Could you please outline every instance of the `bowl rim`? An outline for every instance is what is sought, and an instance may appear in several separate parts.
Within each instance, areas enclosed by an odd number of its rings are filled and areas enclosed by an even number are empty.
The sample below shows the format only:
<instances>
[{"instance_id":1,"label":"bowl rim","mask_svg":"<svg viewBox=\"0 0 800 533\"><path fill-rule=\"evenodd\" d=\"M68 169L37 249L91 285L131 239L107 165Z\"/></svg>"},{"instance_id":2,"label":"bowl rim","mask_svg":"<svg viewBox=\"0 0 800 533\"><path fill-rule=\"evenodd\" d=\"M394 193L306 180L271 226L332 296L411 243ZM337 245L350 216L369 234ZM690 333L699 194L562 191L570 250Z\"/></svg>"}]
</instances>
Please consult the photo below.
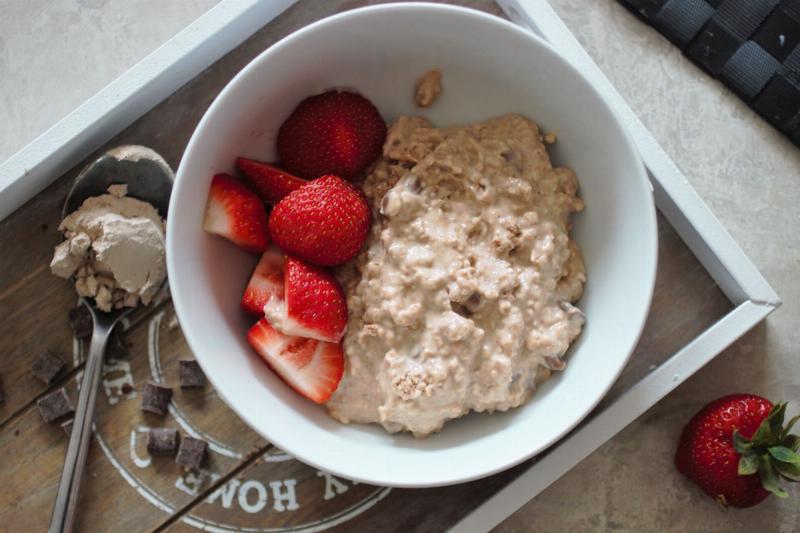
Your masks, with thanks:
<instances>
[{"instance_id":1,"label":"bowl rim","mask_svg":"<svg viewBox=\"0 0 800 533\"><path fill-rule=\"evenodd\" d=\"M545 450L564 437L589 415L607 394L627 365L642 335L652 302L656 279L658 260L658 246L657 219L652 186L632 135L621 118L601 91L568 59L562 55L549 43L534 33L500 17L478 10L460 6L422 2L405 2L384 4L357 8L323 18L291 33L262 51L246 65L231 79L214 99L195 128L184 152L184 157L193 151L202 131L207 128L218 106L242 79L246 77L272 54L322 27L350 18L365 16L384 11L389 12L423 10L454 13L479 19L485 24L491 24L523 36L540 48L540 52L551 54L586 85L617 124L623 136L618 141L633 157L631 170L650 192L644 205L649 245L642 257L642 270L648 277L646 303L636 331L624 349L626 356L601 392L563 431L554 435L543 445L512 457L484 469L476 469L465 475L457 474L433 481L399 482L366 472L355 473L340 469L336 465L321 464L312 456L302 453L296 453L284 439L269 435L253 422L251 416L237 408L237 403L231 400L223 389L218 386L215 375L207 372L208 378L225 404L251 428L272 444L285 451L303 463L340 477L368 484L401 488L420 488L453 485L487 477L515 466ZM180 282L170 284L173 304L178 319L186 315L184 294ZM168 237L166 258L169 279L179 279L179 271L175 261L174 240ZM202 343L193 333L192 328L182 328L186 341L202 368L203 358L198 356ZM174 186L177 192L188 178L183 178L185 165L179 165ZM168 217L167 222L167 235L174 234L177 217ZM172 194L169 211L176 214L178 194Z\"/></svg>"}]
</instances>

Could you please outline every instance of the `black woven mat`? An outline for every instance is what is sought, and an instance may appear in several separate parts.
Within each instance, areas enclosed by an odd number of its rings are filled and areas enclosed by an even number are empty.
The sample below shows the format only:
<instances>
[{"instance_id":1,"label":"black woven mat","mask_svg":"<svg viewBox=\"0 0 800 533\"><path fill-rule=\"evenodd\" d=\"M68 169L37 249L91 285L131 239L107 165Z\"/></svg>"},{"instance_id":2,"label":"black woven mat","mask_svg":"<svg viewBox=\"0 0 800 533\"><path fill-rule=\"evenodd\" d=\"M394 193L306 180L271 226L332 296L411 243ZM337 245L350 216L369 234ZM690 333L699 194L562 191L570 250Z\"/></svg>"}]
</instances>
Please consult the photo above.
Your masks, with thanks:
<instances>
[{"instance_id":1,"label":"black woven mat","mask_svg":"<svg viewBox=\"0 0 800 533\"><path fill-rule=\"evenodd\" d=\"M800 147L800 0L618 0L625 6L658 30L682 50L684 54L711 75L720 80L736 93L763 117Z\"/></svg>"}]
</instances>

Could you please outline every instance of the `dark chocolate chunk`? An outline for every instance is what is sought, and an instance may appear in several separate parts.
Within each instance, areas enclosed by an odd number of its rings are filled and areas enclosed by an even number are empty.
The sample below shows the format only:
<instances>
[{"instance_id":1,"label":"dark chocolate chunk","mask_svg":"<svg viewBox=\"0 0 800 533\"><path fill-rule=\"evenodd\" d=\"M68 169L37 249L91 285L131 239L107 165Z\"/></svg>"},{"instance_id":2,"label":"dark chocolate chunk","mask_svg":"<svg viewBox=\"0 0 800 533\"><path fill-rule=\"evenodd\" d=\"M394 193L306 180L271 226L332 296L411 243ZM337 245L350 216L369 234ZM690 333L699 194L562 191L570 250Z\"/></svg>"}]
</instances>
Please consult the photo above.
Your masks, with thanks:
<instances>
[{"instance_id":1,"label":"dark chocolate chunk","mask_svg":"<svg viewBox=\"0 0 800 533\"><path fill-rule=\"evenodd\" d=\"M121 387L121 390L123 394L128 394L132 392L133 388L129 383L123 383Z\"/></svg>"},{"instance_id":2,"label":"dark chocolate chunk","mask_svg":"<svg viewBox=\"0 0 800 533\"><path fill-rule=\"evenodd\" d=\"M207 442L202 440L191 437L185 437L181 442L176 459L176 463L188 469L197 469L201 467L206 455L207 449Z\"/></svg>"},{"instance_id":3,"label":"dark chocolate chunk","mask_svg":"<svg viewBox=\"0 0 800 533\"><path fill-rule=\"evenodd\" d=\"M180 387L184 388L195 387L201 387L205 385L206 379L204 372L199 365L196 360L179 360L179 377Z\"/></svg>"},{"instance_id":4,"label":"dark chocolate chunk","mask_svg":"<svg viewBox=\"0 0 800 533\"><path fill-rule=\"evenodd\" d=\"M4 403L6 398L5 392L3 387L2 378L1 376L0 378L0 403Z\"/></svg>"},{"instance_id":5,"label":"dark chocolate chunk","mask_svg":"<svg viewBox=\"0 0 800 533\"><path fill-rule=\"evenodd\" d=\"M757 96L780 67L780 63L758 44L753 41L749 41L738 49L734 55L723 68L719 77L724 81L736 92L748 100L752 100Z\"/></svg>"},{"instance_id":6,"label":"dark chocolate chunk","mask_svg":"<svg viewBox=\"0 0 800 533\"><path fill-rule=\"evenodd\" d=\"M779 129L789 126L789 122L800 110L800 87L779 74L772 78L756 100L754 106L757 112Z\"/></svg>"},{"instance_id":7,"label":"dark chocolate chunk","mask_svg":"<svg viewBox=\"0 0 800 533\"><path fill-rule=\"evenodd\" d=\"M71 309L68 316L70 325L76 338L81 339L87 339L91 337L93 329L93 321L90 310L83 304L79 304L76 308Z\"/></svg>"},{"instance_id":8,"label":"dark chocolate chunk","mask_svg":"<svg viewBox=\"0 0 800 533\"><path fill-rule=\"evenodd\" d=\"M74 412L74 407L64 387L62 387L41 398L36 402L41 416L44 421L49 423L66 415Z\"/></svg>"},{"instance_id":9,"label":"dark chocolate chunk","mask_svg":"<svg viewBox=\"0 0 800 533\"><path fill-rule=\"evenodd\" d=\"M162 455L173 456L177 453L179 437L177 429L171 428L151 428L148 433L147 442L147 450L152 455Z\"/></svg>"},{"instance_id":10,"label":"dark chocolate chunk","mask_svg":"<svg viewBox=\"0 0 800 533\"><path fill-rule=\"evenodd\" d=\"M142 405L142 410L161 415L166 415L172 395L172 389L168 387L151 382L147 382L144 387Z\"/></svg>"},{"instance_id":11,"label":"dark chocolate chunk","mask_svg":"<svg viewBox=\"0 0 800 533\"><path fill-rule=\"evenodd\" d=\"M74 419L71 418L61 423L61 426L68 438L69 436L70 438L73 425L73 423Z\"/></svg>"},{"instance_id":12,"label":"dark chocolate chunk","mask_svg":"<svg viewBox=\"0 0 800 533\"><path fill-rule=\"evenodd\" d=\"M64 360L56 355L49 351L46 351L37 356L32 365L31 369L35 377L42 381L47 385L51 384L56 377L60 374L66 364Z\"/></svg>"},{"instance_id":13,"label":"dark chocolate chunk","mask_svg":"<svg viewBox=\"0 0 800 533\"><path fill-rule=\"evenodd\" d=\"M129 354L129 349L125 341L124 334L122 331L121 327L115 328L110 337L106 349L106 357L112 359L119 359L126 358Z\"/></svg>"},{"instance_id":14,"label":"dark chocolate chunk","mask_svg":"<svg viewBox=\"0 0 800 533\"><path fill-rule=\"evenodd\" d=\"M714 10L705 0L670 0L653 20L653 25L681 49L686 46L712 17Z\"/></svg>"}]
</instances>

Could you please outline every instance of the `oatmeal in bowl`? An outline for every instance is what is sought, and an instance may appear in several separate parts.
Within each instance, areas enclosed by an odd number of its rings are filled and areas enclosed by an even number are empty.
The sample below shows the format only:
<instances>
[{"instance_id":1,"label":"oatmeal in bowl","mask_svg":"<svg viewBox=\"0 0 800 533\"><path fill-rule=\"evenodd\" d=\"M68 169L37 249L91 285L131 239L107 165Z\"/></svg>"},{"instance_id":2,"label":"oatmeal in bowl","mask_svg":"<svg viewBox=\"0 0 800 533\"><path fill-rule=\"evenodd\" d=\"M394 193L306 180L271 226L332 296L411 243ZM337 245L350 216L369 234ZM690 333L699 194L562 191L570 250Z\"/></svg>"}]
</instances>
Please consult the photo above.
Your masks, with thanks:
<instances>
[{"instance_id":1,"label":"oatmeal in bowl","mask_svg":"<svg viewBox=\"0 0 800 533\"><path fill-rule=\"evenodd\" d=\"M419 437L440 430L446 421L473 411L504 411L530 400L538 384L565 366L564 355L584 324L584 315L574 304L581 295L586 278L579 247L569 236L571 214L583 208L574 171L552 167L537 124L519 115L512 114L462 127L436 128L424 118L400 117L389 130L382 157L362 185L373 209L372 229L363 252L341 275L351 316L343 343L346 360L343 379L326 406L334 418L343 422L379 423L389 432L408 431Z\"/></svg>"}]
</instances>

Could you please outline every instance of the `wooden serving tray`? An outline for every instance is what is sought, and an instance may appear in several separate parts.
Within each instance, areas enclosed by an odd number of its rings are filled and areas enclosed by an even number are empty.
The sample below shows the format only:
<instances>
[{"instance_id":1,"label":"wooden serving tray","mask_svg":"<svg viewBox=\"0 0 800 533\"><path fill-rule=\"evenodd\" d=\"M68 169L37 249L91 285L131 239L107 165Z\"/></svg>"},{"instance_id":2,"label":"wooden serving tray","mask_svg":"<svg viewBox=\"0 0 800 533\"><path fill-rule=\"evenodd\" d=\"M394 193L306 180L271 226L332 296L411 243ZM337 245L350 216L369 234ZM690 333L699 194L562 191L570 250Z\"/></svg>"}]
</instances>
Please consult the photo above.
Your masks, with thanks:
<instances>
[{"instance_id":1,"label":"wooden serving tray","mask_svg":"<svg viewBox=\"0 0 800 533\"><path fill-rule=\"evenodd\" d=\"M535 459L484 480L443 488L412 490L375 487L338 479L296 461L258 436L227 408L210 385L198 390L181 390L177 383L178 360L191 357L166 290L155 305L136 311L124 325L128 356L107 359L97 406L95 434L90 450L77 523L77 531L349 531L438 531L449 529L530 468ZM87 343L73 338L66 313L77 304L72 286L51 276L48 266L53 248L62 238L56 230L63 200L79 170L109 147L125 143L145 144L160 152L175 169L196 124L219 91L251 59L285 35L331 13L369 3L339 0L324 2L300 1L53 183L0 223L0 375L7 397L0 407L0 469L5 485L0 494L0 531L41 531L47 528L68 439L60 425L42 422L35 401L51 390L65 385L74 399ZM573 434L588 424L644 378L736 307L669 223L660 216L658 277L652 306L642 339L624 372L604 400ZM202 470L185 473L171 458L149 457L144 442L148 427L177 427L183 435L199 436L210 442L209 459ZM175 392L168 416L160 417L140 411L142 385L150 379L171 385ZM68 368L50 388L35 379L29 369L34 356L50 349L68 361ZM501 8L493 2L475 0L458 3L503 16Z\"/></svg>"}]
</instances>

